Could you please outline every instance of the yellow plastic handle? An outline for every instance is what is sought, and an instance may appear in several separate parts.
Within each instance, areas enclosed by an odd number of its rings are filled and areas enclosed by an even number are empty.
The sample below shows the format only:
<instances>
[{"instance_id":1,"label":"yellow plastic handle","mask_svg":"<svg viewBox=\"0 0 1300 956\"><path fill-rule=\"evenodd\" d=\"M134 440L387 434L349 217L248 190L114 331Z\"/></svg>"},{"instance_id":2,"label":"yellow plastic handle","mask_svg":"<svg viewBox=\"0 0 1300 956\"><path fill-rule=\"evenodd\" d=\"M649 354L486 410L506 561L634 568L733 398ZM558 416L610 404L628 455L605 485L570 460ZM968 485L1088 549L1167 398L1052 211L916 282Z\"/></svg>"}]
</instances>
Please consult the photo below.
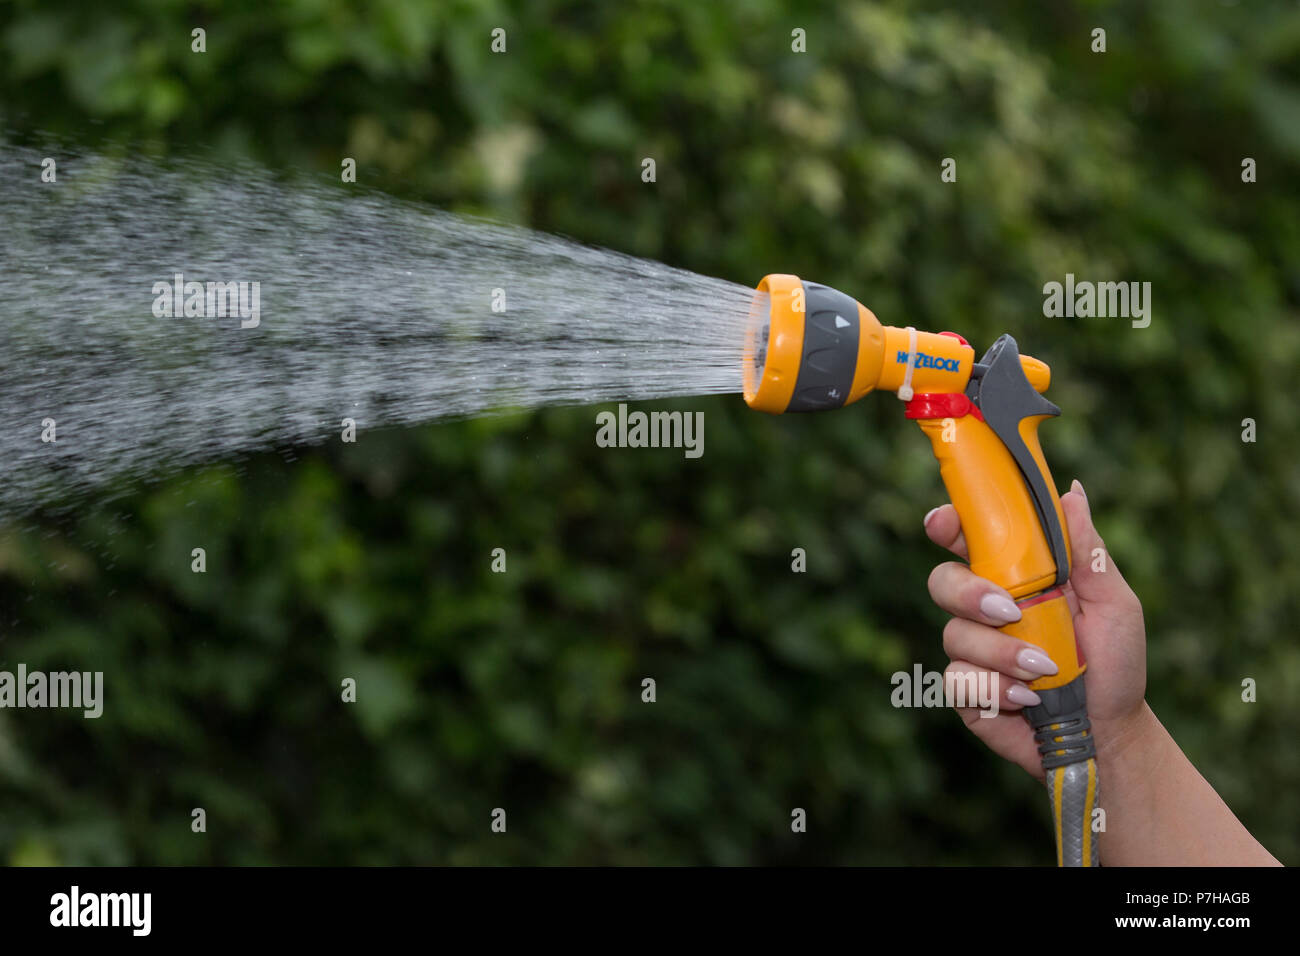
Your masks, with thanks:
<instances>
[{"instance_id":1,"label":"yellow plastic handle","mask_svg":"<svg viewBox=\"0 0 1300 956\"><path fill-rule=\"evenodd\" d=\"M972 413L958 417L918 419L922 431L929 437L946 489L961 521L973 572L1005 588L1021 606L1022 619L1000 630L1043 648L1059 667L1058 673L1031 683L1034 690L1064 685L1082 673L1086 666L1079 655L1066 599L1055 590L1058 570L1031 495L1016 462L992 429ZM1039 443L1037 429L1044 416L1034 416L1023 420L1020 434L1046 479L1061 526L1065 530L1064 516Z\"/></svg>"}]
</instances>

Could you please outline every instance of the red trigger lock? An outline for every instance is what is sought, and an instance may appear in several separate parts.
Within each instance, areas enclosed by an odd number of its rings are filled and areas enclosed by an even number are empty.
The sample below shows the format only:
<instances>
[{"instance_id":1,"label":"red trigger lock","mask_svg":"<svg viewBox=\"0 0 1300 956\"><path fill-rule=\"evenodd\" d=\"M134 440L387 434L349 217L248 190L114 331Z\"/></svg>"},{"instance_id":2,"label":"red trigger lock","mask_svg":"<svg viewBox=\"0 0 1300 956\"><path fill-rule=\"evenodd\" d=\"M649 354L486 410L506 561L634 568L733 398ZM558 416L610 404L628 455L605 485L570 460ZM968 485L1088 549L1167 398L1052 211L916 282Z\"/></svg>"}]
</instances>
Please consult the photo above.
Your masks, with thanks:
<instances>
[{"instance_id":1,"label":"red trigger lock","mask_svg":"<svg viewBox=\"0 0 1300 956\"><path fill-rule=\"evenodd\" d=\"M954 392L950 393L918 393L905 406L905 416L910 419L931 419L958 418L969 414L982 422L984 418L980 410L965 393Z\"/></svg>"}]
</instances>

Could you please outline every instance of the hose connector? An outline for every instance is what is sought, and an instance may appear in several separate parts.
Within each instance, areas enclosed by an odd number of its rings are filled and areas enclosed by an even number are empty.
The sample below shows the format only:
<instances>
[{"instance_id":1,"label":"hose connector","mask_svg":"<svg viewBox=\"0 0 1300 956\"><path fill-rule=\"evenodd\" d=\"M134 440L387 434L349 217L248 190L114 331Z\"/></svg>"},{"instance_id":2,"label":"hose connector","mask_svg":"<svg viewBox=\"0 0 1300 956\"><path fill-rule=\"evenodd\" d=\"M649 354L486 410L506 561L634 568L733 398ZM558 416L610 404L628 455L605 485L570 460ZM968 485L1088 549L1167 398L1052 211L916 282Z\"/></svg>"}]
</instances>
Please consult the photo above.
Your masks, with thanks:
<instances>
[{"instance_id":1,"label":"hose connector","mask_svg":"<svg viewBox=\"0 0 1300 956\"><path fill-rule=\"evenodd\" d=\"M1069 867L1098 866L1099 839L1092 828L1099 792L1095 742L1087 713L1084 675L1080 674L1067 684L1054 688L1039 689L1040 704L1024 708L1023 713L1033 728L1044 770L1055 830L1058 865Z\"/></svg>"}]
</instances>

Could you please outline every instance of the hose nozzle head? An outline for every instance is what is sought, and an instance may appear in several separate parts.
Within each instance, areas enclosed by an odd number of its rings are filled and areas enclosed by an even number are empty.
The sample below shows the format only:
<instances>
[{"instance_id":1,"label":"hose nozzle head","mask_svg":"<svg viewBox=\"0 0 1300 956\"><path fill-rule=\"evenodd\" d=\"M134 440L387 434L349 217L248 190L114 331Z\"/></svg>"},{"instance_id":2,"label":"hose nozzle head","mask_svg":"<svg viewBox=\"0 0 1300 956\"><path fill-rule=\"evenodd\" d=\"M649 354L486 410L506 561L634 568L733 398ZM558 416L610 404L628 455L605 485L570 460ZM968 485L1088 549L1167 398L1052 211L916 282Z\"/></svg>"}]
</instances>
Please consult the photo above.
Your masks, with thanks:
<instances>
[{"instance_id":1,"label":"hose nozzle head","mask_svg":"<svg viewBox=\"0 0 1300 956\"><path fill-rule=\"evenodd\" d=\"M772 274L760 281L753 300L746 342L744 377L744 399L750 407L775 414L791 411L810 411L837 408L857 400L871 390L878 380L884 351L884 332L873 313L850 297L827 286L804 282L792 275Z\"/></svg>"},{"instance_id":2,"label":"hose nozzle head","mask_svg":"<svg viewBox=\"0 0 1300 956\"><path fill-rule=\"evenodd\" d=\"M974 369L974 352L966 341L954 332L933 333L882 325L871 311L846 294L821 284L803 281L793 275L771 274L760 282L753 300L746 342L743 397L752 408L772 413L826 410L849 405L874 389L896 392L908 401L916 394L964 392ZM1046 387L1047 377L1027 369L1031 382L1040 392ZM1031 359L1035 366L1047 367Z\"/></svg>"}]
</instances>

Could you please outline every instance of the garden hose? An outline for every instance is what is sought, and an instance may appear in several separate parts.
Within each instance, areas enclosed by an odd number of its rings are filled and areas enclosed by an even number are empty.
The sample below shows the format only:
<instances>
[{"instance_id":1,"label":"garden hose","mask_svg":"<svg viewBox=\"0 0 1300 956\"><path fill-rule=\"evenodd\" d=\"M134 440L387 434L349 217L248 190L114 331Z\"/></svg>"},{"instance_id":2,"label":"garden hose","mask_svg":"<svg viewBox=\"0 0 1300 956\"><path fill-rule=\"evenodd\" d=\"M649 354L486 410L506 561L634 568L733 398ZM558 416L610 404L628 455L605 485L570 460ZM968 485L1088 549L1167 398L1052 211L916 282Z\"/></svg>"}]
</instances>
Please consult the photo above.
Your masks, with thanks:
<instances>
[{"instance_id":1,"label":"garden hose","mask_svg":"<svg viewBox=\"0 0 1300 956\"><path fill-rule=\"evenodd\" d=\"M1096 866L1099 840L1091 827L1099 793L1095 743L1087 714L1084 679L1086 664L1076 642L1071 614L1063 588L1070 575L1069 539L1059 498L1039 443L1038 425L1061 410L1043 396L1050 382L1050 369L1042 361L1020 354L1015 338L1003 334L977 362L972 348L960 334L883 326L871 311L843 292L789 275L772 274L759 283L746 342L743 397L752 408L775 414L835 409L856 401L873 390L894 391L905 404L905 414L929 437L948 494L957 511L968 547L971 571L1006 588L1021 609L1022 619L999 630L1044 649L1058 666L1058 673L1029 683L1041 702L1022 711L1034 730L1051 802L1058 866Z\"/></svg>"}]
</instances>

